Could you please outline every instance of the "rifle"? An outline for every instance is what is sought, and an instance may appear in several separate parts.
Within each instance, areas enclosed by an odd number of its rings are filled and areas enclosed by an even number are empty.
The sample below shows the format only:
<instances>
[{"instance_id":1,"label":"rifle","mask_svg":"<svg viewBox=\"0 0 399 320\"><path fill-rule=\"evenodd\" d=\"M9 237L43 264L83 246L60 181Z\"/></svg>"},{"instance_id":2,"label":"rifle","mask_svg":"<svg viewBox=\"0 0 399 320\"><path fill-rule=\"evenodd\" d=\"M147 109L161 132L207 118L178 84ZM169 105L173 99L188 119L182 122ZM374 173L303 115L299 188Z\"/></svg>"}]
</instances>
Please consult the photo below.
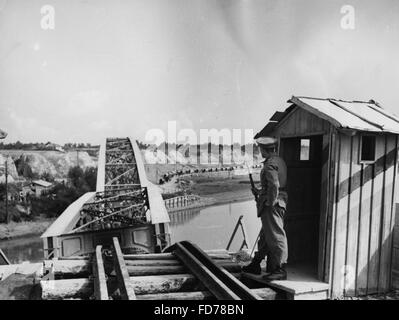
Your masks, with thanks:
<instances>
[{"instance_id":1,"label":"rifle","mask_svg":"<svg viewBox=\"0 0 399 320\"><path fill-rule=\"evenodd\" d=\"M246 162L246 164L248 171L249 178L251 186L251 188L256 188L253 180L252 173L248 164ZM257 195L254 195L255 199L256 202L257 200Z\"/></svg>"}]
</instances>

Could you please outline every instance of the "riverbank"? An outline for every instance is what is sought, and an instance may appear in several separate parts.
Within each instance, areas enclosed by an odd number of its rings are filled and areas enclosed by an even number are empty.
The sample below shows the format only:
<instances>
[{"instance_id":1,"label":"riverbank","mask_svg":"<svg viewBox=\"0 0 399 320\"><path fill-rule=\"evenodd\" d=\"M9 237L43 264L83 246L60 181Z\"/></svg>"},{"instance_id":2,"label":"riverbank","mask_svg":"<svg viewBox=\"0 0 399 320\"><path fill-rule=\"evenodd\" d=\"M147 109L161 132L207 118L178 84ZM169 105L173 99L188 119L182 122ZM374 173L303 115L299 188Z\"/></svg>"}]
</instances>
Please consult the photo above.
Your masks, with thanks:
<instances>
[{"instance_id":1,"label":"riverbank","mask_svg":"<svg viewBox=\"0 0 399 320\"><path fill-rule=\"evenodd\" d=\"M251 187L247 176L236 176L230 179L195 178L192 180L192 184L190 188L191 192L200 196L206 199L207 206L210 205L218 205L236 202L240 202L244 201L253 200L253 196L251 191Z\"/></svg>"},{"instance_id":2,"label":"riverbank","mask_svg":"<svg viewBox=\"0 0 399 320\"><path fill-rule=\"evenodd\" d=\"M11 222L8 224L0 224L0 240L5 240L18 239L37 235L41 235L50 225L55 219L40 219L35 221L15 222Z\"/></svg>"}]
</instances>

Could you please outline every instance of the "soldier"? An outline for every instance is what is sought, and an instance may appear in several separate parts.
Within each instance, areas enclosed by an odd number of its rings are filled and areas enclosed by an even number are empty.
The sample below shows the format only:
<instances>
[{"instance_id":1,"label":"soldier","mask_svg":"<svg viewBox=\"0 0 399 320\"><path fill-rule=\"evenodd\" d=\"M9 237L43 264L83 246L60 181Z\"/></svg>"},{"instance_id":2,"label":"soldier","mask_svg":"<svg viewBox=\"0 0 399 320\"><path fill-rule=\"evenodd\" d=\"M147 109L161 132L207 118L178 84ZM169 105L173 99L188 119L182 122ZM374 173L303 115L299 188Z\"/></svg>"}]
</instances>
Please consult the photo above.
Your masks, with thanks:
<instances>
[{"instance_id":1,"label":"soldier","mask_svg":"<svg viewBox=\"0 0 399 320\"><path fill-rule=\"evenodd\" d=\"M250 264L242 268L243 272L255 274L261 274L260 262L267 256L267 263L266 274L263 278L268 281L277 280L285 280L287 276L285 268L288 256L288 250L286 234L284 228L284 219L288 197L287 193L285 189L287 177L287 168L284 160L277 156L276 151L276 139L268 137L261 137L255 140L260 148L261 155L265 159L260 176L261 188L251 188L257 203L257 213L261 220L262 224L262 228L258 243L258 250L255 255Z\"/></svg>"}]
</instances>

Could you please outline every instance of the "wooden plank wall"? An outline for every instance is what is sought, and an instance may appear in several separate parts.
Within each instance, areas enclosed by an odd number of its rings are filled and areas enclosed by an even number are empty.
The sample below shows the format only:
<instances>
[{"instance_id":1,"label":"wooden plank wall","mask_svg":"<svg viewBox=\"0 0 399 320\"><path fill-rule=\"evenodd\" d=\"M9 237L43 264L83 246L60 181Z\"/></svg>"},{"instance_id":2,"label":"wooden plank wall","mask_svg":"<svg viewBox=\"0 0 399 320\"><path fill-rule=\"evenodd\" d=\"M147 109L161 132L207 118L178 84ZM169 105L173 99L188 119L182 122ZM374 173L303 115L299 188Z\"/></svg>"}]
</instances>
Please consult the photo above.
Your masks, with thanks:
<instances>
[{"instance_id":1,"label":"wooden plank wall","mask_svg":"<svg viewBox=\"0 0 399 320\"><path fill-rule=\"evenodd\" d=\"M335 193L334 217L333 221L334 227L334 232L332 235L333 239L332 266L332 278L331 282L332 292L333 295L341 295L344 289L343 286L342 269L345 265L346 249L346 237L348 208L348 185L344 183L350 176L351 151L350 153L351 137L340 134L336 142L338 147L337 160L338 167L336 187L340 186Z\"/></svg>"},{"instance_id":2,"label":"wooden plank wall","mask_svg":"<svg viewBox=\"0 0 399 320\"><path fill-rule=\"evenodd\" d=\"M275 135L279 137L284 137L305 136L308 134L314 135L317 134L325 134L329 132L330 127L330 123L318 117L303 109L299 107L289 115L286 119L282 120L278 127L275 131Z\"/></svg>"},{"instance_id":3,"label":"wooden plank wall","mask_svg":"<svg viewBox=\"0 0 399 320\"><path fill-rule=\"evenodd\" d=\"M396 204L396 216L395 223L393 248L392 273L392 287L397 290L399 290L399 204Z\"/></svg>"},{"instance_id":4,"label":"wooden plank wall","mask_svg":"<svg viewBox=\"0 0 399 320\"><path fill-rule=\"evenodd\" d=\"M338 165L336 171L337 178L334 193L332 240L331 249L331 297L362 295L388 291L391 285L390 274L392 259L392 251L393 223L396 183L398 139L396 135L381 134L376 137L376 161L372 164L359 163L358 159L360 150L360 135L349 136L338 132L336 143L337 150L335 159Z\"/></svg>"}]
</instances>

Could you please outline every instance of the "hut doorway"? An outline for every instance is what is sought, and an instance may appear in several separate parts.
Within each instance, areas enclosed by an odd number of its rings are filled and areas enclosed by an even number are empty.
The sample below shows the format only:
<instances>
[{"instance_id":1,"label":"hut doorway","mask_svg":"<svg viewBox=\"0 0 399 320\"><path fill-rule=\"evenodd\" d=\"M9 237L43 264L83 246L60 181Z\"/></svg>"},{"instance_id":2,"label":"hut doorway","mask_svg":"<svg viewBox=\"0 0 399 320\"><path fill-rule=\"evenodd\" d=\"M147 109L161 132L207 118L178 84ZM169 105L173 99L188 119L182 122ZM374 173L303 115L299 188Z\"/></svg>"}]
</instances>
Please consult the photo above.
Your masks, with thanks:
<instances>
[{"instance_id":1,"label":"hut doorway","mask_svg":"<svg viewBox=\"0 0 399 320\"><path fill-rule=\"evenodd\" d=\"M289 199L285 221L285 228L287 233L289 254L288 263L290 267L297 268L316 277L318 270L319 225L320 217L320 201L322 169L322 147L323 135L310 136L286 138L281 138L279 154L285 161L287 165L287 186Z\"/></svg>"}]
</instances>

